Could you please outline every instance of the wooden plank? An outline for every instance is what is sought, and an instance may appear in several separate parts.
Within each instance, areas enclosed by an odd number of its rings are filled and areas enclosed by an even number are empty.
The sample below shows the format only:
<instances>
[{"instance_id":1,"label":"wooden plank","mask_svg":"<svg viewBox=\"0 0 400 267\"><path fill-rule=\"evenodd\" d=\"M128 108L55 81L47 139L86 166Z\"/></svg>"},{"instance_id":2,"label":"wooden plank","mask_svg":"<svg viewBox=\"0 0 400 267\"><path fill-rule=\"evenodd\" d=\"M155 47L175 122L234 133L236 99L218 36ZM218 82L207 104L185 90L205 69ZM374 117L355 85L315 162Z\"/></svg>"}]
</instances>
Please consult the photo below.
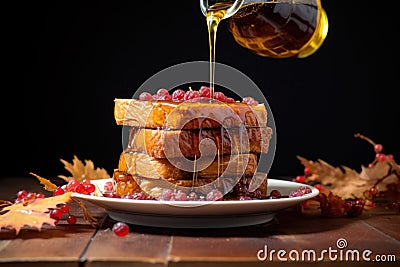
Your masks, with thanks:
<instances>
[{"instance_id":1,"label":"wooden plank","mask_svg":"<svg viewBox=\"0 0 400 267\"><path fill-rule=\"evenodd\" d=\"M94 237L89 247L81 259L86 262L85 266L92 267L107 266L122 266L128 264L134 264L134 266L151 266L155 267L160 266L166 266L168 260L168 256L170 248L171 237L166 230L159 233L154 229L134 225L130 225L130 232L127 236L119 237L112 232L111 227L117 221L107 218L99 230Z\"/></svg>"}]
</instances>

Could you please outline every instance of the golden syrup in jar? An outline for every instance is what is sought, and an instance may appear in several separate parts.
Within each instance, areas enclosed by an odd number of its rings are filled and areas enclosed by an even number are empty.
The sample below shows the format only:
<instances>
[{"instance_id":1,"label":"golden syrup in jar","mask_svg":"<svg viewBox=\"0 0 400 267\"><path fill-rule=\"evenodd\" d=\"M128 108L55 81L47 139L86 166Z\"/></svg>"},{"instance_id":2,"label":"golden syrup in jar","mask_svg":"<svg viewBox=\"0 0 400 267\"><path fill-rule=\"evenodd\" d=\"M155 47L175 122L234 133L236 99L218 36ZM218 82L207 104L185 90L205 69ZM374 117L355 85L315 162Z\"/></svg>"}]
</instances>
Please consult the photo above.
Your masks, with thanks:
<instances>
[{"instance_id":1,"label":"golden syrup in jar","mask_svg":"<svg viewBox=\"0 0 400 267\"><path fill-rule=\"evenodd\" d=\"M307 56L318 49L326 35L327 26L327 20L322 20L326 25L318 25L319 16L326 13L318 14L318 0L314 4L289 3L259 2L246 4L239 9L236 14L231 17L227 20L228 29L233 35L237 43L258 55L273 58L285 58L297 56L301 53L302 48L306 47L312 38L315 38L314 34L316 30L321 31L315 35L323 35L320 42L312 51L303 56Z\"/></svg>"}]
</instances>

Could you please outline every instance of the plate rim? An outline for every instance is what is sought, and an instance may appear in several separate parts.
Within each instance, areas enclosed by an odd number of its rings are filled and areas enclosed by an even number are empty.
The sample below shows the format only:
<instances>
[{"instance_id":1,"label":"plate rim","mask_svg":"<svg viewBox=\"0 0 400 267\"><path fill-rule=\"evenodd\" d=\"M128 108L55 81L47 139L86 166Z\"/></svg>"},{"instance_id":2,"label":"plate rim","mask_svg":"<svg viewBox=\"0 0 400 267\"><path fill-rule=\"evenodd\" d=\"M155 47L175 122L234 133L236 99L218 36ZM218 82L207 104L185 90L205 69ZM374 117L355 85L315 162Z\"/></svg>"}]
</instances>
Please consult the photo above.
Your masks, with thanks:
<instances>
[{"instance_id":1,"label":"plate rim","mask_svg":"<svg viewBox=\"0 0 400 267\"><path fill-rule=\"evenodd\" d=\"M87 195L74 192L71 195L72 198L78 198L80 199L98 201L108 203L128 203L132 204L159 205L164 205L175 204L170 206L187 208L188 206L192 207L203 206L208 205L208 204L221 206L240 205L256 205L264 203L273 203L300 202L304 200L307 200L316 196L319 194L319 190L316 188L310 185L291 181L278 179L268 178L268 182L277 183L281 183L292 186L306 186L311 189L311 192L302 196L294 197L288 197L276 199L263 199L241 200L208 201L192 201L194 200L186 201L177 201L143 200L126 199ZM110 180L113 178L107 178L103 179L96 179L101 180L105 181ZM97 180L91 180L92 182ZM268 183L268 187L270 186Z\"/></svg>"},{"instance_id":2,"label":"plate rim","mask_svg":"<svg viewBox=\"0 0 400 267\"><path fill-rule=\"evenodd\" d=\"M101 196L93 196L76 193L72 193L72 198L77 198L81 200L85 200L106 210L107 214L111 219L144 226L174 228L221 228L246 226L266 223L274 219L276 213L280 212L294 206L319 194L319 190L313 186L286 180L272 179L268 178L269 186L280 188L297 188L301 186L306 186L311 189L311 193L297 197L274 199L238 200L214 201L168 201L146 200L139 200L112 198ZM104 183L108 179L101 179ZM176 204L181 204L186 206L180 206ZM175 205L167 205L170 203Z\"/></svg>"}]
</instances>

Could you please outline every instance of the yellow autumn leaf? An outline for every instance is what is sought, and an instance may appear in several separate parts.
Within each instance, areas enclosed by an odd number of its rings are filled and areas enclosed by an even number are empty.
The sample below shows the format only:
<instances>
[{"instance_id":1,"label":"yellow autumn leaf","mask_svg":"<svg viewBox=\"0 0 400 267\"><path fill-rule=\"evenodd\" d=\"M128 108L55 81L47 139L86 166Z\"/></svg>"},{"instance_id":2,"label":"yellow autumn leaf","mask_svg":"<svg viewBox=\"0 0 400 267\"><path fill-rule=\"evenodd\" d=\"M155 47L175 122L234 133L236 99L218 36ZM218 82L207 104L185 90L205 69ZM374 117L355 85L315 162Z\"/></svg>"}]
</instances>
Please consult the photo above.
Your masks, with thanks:
<instances>
[{"instance_id":1,"label":"yellow autumn leaf","mask_svg":"<svg viewBox=\"0 0 400 267\"><path fill-rule=\"evenodd\" d=\"M82 181L85 179L93 180L96 179L101 179L110 178L110 176L104 168L98 168L100 167L95 168L93 161L89 160L85 160L83 163L75 154L72 163L69 162L63 159L59 159L64 165L65 169L70 172L71 176L59 175L57 176L67 182L73 178L77 179L78 181Z\"/></svg>"},{"instance_id":2,"label":"yellow autumn leaf","mask_svg":"<svg viewBox=\"0 0 400 267\"><path fill-rule=\"evenodd\" d=\"M71 192L69 192L64 194L56 196L44 198L40 198L33 200L27 204L22 203L18 203L7 206L0 210L0 229L4 228L8 228L15 229L17 235L22 227L26 226L35 228L40 231L44 223L54 226L56 221L55 219L50 218L48 210L57 208L58 204L69 202L71 201Z\"/></svg>"}]
</instances>

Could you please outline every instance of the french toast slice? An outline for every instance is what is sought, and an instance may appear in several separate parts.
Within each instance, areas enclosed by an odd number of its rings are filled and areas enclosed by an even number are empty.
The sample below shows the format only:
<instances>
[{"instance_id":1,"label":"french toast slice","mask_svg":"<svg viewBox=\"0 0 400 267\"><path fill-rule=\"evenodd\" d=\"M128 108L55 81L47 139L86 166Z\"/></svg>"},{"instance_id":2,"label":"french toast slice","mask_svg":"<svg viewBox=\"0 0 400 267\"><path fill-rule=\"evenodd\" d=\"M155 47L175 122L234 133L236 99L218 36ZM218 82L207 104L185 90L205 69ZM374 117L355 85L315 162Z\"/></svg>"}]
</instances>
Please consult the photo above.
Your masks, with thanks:
<instances>
[{"instance_id":1,"label":"french toast slice","mask_svg":"<svg viewBox=\"0 0 400 267\"><path fill-rule=\"evenodd\" d=\"M228 103L190 102L152 101L144 101L133 99L124 99L116 98L114 101L114 115L117 125L122 125L146 128L160 129L160 128L176 130L185 129L197 129L218 128L222 126L227 127L232 127L244 125L251 127L267 126L267 111L264 104L259 104L254 106L239 102Z\"/></svg>"},{"instance_id":2,"label":"french toast slice","mask_svg":"<svg viewBox=\"0 0 400 267\"><path fill-rule=\"evenodd\" d=\"M248 177L253 175L257 171L258 157L255 153L218 156L214 158L205 156L198 159L196 164L191 160L180 158L161 159L152 157L147 154L134 152L122 152L119 159L118 169L133 175L155 179L165 179L171 181L192 179L194 177L200 179L215 179L222 175L227 176L241 177L242 176Z\"/></svg>"},{"instance_id":3,"label":"french toast slice","mask_svg":"<svg viewBox=\"0 0 400 267\"><path fill-rule=\"evenodd\" d=\"M128 146L129 150L148 154L151 157L159 158L176 157L182 157L191 158L203 156L213 156L218 153L221 155L249 153L268 153L269 144L272 134L272 129L268 127L239 127L226 129L221 127L214 129L192 130L166 130L148 129L132 127L130 130Z\"/></svg>"}]
</instances>

